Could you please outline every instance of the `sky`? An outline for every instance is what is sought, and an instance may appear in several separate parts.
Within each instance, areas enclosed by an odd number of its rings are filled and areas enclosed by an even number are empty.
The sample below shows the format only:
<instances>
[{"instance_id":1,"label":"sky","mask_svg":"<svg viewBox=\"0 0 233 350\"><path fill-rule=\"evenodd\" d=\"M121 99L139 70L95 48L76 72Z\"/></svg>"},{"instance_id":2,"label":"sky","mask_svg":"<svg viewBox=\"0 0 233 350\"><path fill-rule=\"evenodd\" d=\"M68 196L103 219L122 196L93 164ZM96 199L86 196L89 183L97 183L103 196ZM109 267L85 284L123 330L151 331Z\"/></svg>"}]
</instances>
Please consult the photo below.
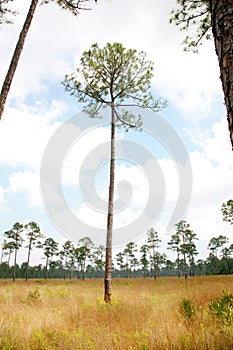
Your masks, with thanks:
<instances>
[{"instance_id":1,"label":"sky","mask_svg":"<svg viewBox=\"0 0 233 350\"><path fill-rule=\"evenodd\" d=\"M25 223L36 220L45 235L61 243L68 239L76 241L85 236L91 237L96 245L105 243L106 227L106 214L108 190L109 142L110 137L108 111L104 111L104 118L100 120L88 119L82 112L82 106L72 97L68 95L61 83L65 75L75 71L82 53L94 43L104 46L108 42L120 42L126 47L145 51L148 59L153 61L155 68L152 86L155 95L167 101L168 106L155 115L151 112L143 112L144 128L142 132L132 131L127 133L122 129L117 130L118 154L116 164L116 195L114 227L114 244L115 252L126 243L132 240L141 245L146 229L155 227L163 242L160 250L166 252L166 244L174 230L174 224L182 219L187 221L200 240L196 243L202 259L208 255L207 244L213 236L226 235L232 244L232 226L222 220L221 205L233 196L232 184L233 170L232 154L217 59L212 41L204 42L197 54L184 52L181 43L186 35L173 25L169 24L169 15L175 4L174 0L153 1L113 0L100 0L96 3L90 0L91 10L81 11L77 17L61 9L54 3L38 7L28 34L0 125L0 202L1 234L10 229L15 222ZM0 81L3 82L16 42L30 4L28 0L16 0L15 4L18 14L13 20L14 24L4 25L0 31Z\"/></svg>"}]
</instances>

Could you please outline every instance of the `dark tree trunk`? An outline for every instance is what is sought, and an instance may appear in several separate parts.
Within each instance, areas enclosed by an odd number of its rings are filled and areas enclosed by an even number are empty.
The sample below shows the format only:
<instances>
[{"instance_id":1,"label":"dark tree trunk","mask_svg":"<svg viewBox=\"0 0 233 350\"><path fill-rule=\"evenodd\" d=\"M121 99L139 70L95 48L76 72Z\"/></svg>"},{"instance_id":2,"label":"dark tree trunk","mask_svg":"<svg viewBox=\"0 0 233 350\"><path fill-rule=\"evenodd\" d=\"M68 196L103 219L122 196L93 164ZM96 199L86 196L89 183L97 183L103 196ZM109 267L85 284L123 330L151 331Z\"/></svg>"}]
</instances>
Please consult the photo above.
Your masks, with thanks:
<instances>
[{"instance_id":1,"label":"dark tree trunk","mask_svg":"<svg viewBox=\"0 0 233 350\"><path fill-rule=\"evenodd\" d=\"M186 280L187 278L187 268L186 259L186 255L184 252L183 257L184 271L184 276Z\"/></svg>"},{"instance_id":2,"label":"dark tree trunk","mask_svg":"<svg viewBox=\"0 0 233 350\"><path fill-rule=\"evenodd\" d=\"M9 253L7 265L6 272L6 278L8 278L8 273L10 265L11 253Z\"/></svg>"},{"instance_id":3,"label":"dark tree trunk","mask_svg":"<svg viewBox=\"0 0 233 350\"><path fill-rule=\"evenodd\" d=\"M179 251L177 255L179 257L177 257L178 271L178 276L180 279L180 264Z\"/></svg>"},{"instance_id":4,"label":"dark tree trunk","mask_svg":"<svg viewBox=\"0 0 233 350\"><path fill-rule=\"evenodd\" d=\"M153 261L154 275L154 281L156 281L157 277L157 263L155 257L155 251L153 246Z\"/></svg>"},{"instance_id":5,"label":"dark tree trunk","mask_svg":"<svg viewBox=\"0 0 233 350\"><path fill-rule=\"evenodd\" d=\"M47 255L46 260L45 272L45 276L44 279L47 279L48 277L48 268L49 258Z\"/></svg>"},{"instance_id":6,"label":"dark tree trunk","mask_svg":"<svg viewBox=\"0 0 233 350\"><path fill-rule=\"evenodd\" d=\"M83 269L82 273L83 271L82 279L85 280L85 267L86 263L84 258Z\"/></svg>"},{"instance_id":7,"label":"dark tree trunk","mask_svg":"<svg viewBox=\"0 0 233 350\"><path fill-rule=\"evenodd\" d=\"M195 272L194 267L195 266L194 262L194 258L192 255L191 262L191 276L194 277L195 276Z\"/></svg>"},{"instance_id":8,"label":"dark tree trunk","mask_svg":"<svg viewBox=\"0 0 233 350\"><path fill-rule=\"evenodd\" d=\"M9 68L2 87L0 98L0 121L2 116L4 110L4 106L8 95L13 78L18 64L21 53L23 49L25 40L33 18L33 16L39 0L32 0L31 3L28 13L21 32L14 52L12 58Z\"/></svg>"},{"instance_id":9,"label":"dark tree trunk","mask_svg":"<svg viewBox=\"0 0 233 350\"><path fill-rule=\"evenodd\" d=\"M115 121L114 102L112 102L111 109L111 148L110 171L109 195L108 203L108 207L107 228L106 251L105 275L104 286L105 286L104 299L106 303L111 302L111 298L112 276L112 240L113 218L113 214L114 192L114 188L115 166Z\"/></svg>"},{"instance_id":10,"label":"dark tree trunk","mask_svg":"<svg viewBox=\"0 0 233 350\"><path fill-rule=\"evenodd\" d=\"M28 250L28 256L27 260L26 273L25 279L27 282L28 278L29 267L30 255L32 246L32 242L30 239Z\"/></svg>"},{"instance_id":11,"label":"dark tree trunk","mask_svg":"<svg viewBox=\"0 0 233 350\"><path fill-rule=\"evenodd\" d=\"M16 269L17 255L17 249L15 249L14 260L13 275L13 282L15 282L16 276Z\"/></svg>"},{"instance_id":12,"label":"dark tree trunk","mask_svg":"<svg viewBox=\"0 0 233 350\"><path fill-rule=\"evenodd\" d=\"M220 76L221 78L227 112L227 116L230 135L231 143L233 148L233 0L210 0L210 6L212 25L212 29L215 45L215 47L218 58L220 70Z\"/></svg>"}]
</instances>

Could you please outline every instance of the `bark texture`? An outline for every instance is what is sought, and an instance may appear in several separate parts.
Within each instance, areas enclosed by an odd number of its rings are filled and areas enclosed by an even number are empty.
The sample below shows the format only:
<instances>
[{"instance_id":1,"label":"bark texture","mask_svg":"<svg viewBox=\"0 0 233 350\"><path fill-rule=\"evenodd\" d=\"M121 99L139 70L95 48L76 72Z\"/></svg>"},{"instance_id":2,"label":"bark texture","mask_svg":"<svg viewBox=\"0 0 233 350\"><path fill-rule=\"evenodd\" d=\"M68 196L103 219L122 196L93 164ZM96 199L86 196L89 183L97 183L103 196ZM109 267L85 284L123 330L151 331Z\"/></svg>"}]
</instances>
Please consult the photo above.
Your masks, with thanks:
<instances>
[{"instance_id":1,"label":"bark texture","mask_svg":"<svg viewBox=\"0 0 233 350\"><path fill-rule=\"evenodd\" d=\"M30 256L32 245L31 239L29 243L28 254L27 263L26 270L26 274L25 279L27 282L28 278L29 266Z\"/></svg>"},{"instance_id":2,"label":"bark texture","mask_svg":"<svg viewBox=\"0 0 233 350\"><path fill-rule=\"evenodd\" d=\"M111 110L111 148L110 171L109 194L108 207L107 228L106 251L105 277L105 281L104 286L105 286L104 299L106 303L110 303L111 301L112 274L112 239L113 219L113 215L114 193L114 188L115 166L115 120L114 103L112 103Z\"/></svg>"},{"instance_id":3,"label":"bark texture","mask_svg":"<svg viewBox=\"0 0 233 350\"><path fill-rule=\"evenodd\" d=\"M233 0L210 0L210 5L212 25L212 30L215 43L215 47L218 58L220 69L220 76L221 78L227 112L227 116L229 129L232 148L233 150Z\"/></svg>"},{"instance_id":4,"label":"bark texture","mask_svg":"<svg viewBox=\"0 0 233 350\"><path fill-rule=\"evenodd\" d=\"M4 110L5 103L9 92L12 81L17 67L21 53L23 49L25 40L33 18L34 13L38 4L39 0L32 0L31 3L28 13L21 32L14 52L12 58L9 68L2 87L0 98L0 121Z\"/></svg>"}]
</instances>

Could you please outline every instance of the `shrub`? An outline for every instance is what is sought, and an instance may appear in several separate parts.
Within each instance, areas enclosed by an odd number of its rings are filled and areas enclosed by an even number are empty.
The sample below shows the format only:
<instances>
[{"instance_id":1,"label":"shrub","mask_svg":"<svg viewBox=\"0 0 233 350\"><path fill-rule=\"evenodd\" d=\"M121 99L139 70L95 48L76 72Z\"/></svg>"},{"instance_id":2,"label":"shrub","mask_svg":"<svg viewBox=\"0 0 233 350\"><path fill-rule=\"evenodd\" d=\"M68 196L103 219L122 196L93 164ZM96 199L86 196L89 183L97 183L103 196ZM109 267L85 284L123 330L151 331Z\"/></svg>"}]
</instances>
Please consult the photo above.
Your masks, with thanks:
<instances>
[{"instance_id":1,"label":"shrub","mask_svg":"<svg viewBox=\"0 0 233 350\"><path fill-rule=\"evenodd\" d=\"M33 291L29 291L27 297L27 301L29 304L33 304L33 303L41 301L41 294L39 288L36 287Z\"/></svg>"},{"instance_id":2,"label":"shrub","mask_svg":"<svg viewBox=\"0 0 233 350\"><path fill-rule=\"evenodd\" d=\"M189 299L183 298L180 304L180 311L183 316L187 319L192 319L195 315L195 307Z\"/></svg>"},{"instance_id":3,"label":"shrub","mask_svg":"<svg viewBox=\"0 0 233 350\"><path fill-rule=\"evenodd\" d=\"M222 321L225 323L232 323L233 319L233 295L226 290L224 291L223 292L223 297L214 299L209 303L209 310L217 317Z\"/></svg>"}]
</instances>

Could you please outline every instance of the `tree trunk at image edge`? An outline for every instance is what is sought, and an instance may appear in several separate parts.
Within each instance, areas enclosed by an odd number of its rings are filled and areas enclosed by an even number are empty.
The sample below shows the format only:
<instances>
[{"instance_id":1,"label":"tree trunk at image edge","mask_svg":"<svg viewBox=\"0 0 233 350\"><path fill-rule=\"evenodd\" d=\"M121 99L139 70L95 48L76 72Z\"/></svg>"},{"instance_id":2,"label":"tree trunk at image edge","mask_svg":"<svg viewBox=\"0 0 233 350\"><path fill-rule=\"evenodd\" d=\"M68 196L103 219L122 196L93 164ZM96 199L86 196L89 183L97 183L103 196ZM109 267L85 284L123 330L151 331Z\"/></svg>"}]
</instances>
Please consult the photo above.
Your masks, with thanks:
<instances>
[{"instance_id":1,"label":"tree trunk at image edge","mask_svg":"<svg viewBox=\"0 0 233 350\"><path fill-rule=\"evenodd\" d=\"M216 51L218 58L220 69L222 85L224 93L227 112L228 124L230 133L230 137L233 148L233 0L211 0L210 3L211 16L212 24L212 28Z\"/></svg>"},{"instance_id":2,"label":"tree trunk at image edge","mask_svg":"<svg viewBox=\"0 0 233 350\"><path fill-rule=\"evenodd\" d=\"M13 78L19 61L20 56L24 46L25 39L26 37L31 24L32 19L39 0L32 0L31 3L28 13L21 32L14 52L12 58L8 71L3 84L0 97L0 121L4 110L4 106L8 95Z\"/></svg>"},{"instance_id":3,"label":"tree trunk at image edge","mask_svg":"<svg viewBox=\"0 0 233 350\"><path fill-rule=\"evenodd\" d=\"M104 285L105 289L104 298L105 302L107 303L111 302L111 298L112 276L112 241L113 219L113 214L114 192L114 187L115 165L115 121L114 104L112 101L111 110L111 148L110 171L109 194L108 207L107 228L106 251L105 277Z\"/></svg>"}]
</instances>

